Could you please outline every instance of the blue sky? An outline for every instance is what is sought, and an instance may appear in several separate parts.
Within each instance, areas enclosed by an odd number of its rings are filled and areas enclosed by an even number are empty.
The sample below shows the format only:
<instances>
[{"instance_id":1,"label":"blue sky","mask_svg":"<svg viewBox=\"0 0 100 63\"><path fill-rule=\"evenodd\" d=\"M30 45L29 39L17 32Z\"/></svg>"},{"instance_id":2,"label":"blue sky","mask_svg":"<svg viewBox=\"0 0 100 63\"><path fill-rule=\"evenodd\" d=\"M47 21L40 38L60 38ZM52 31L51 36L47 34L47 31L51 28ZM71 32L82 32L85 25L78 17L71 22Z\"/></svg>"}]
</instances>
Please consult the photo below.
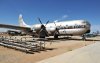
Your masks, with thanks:
<instances>
[{"instance_id":1,"label":"blue sky","mask_svg":"<svg viewBox=\"0 0 100 63\"><path fill-rule=\"evenodd\" d=\"M37 16L38 18L39 16L44 24L48 19L51 23L52 22L56 20L60 21L65 20L72 20L83 19L87 20L91 23L92 27L93 31L94 30L93 28L95 28L95 30L99 30L100 26L100 0L0 0L0 23L7 24L11 24L18 25L18 18L19 14L22 14L25 22L30 25L32 25L40 22L37 20Z\"/></svg>"}]
</instances>

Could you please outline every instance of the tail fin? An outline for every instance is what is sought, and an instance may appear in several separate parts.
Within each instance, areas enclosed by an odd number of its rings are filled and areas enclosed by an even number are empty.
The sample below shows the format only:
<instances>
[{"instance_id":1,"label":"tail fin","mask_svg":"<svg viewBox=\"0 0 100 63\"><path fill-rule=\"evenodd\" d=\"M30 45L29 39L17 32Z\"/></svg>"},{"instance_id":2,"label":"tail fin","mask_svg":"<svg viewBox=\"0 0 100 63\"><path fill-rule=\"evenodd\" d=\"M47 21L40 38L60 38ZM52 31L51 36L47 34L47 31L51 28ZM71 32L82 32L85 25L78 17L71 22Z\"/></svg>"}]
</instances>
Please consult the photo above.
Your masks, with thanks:
<instances>
[{"instance_id":1,"label":"tail fin","mask_svg":"<svg viewBox=\"0 0 100 63\"><path fill-rule=\"evenodd\" d=\"M19 25L23 27L27 27L27 25L24 21L22 17L22 14L20 14L19 17Z\"/></svg>"}]
</instances>

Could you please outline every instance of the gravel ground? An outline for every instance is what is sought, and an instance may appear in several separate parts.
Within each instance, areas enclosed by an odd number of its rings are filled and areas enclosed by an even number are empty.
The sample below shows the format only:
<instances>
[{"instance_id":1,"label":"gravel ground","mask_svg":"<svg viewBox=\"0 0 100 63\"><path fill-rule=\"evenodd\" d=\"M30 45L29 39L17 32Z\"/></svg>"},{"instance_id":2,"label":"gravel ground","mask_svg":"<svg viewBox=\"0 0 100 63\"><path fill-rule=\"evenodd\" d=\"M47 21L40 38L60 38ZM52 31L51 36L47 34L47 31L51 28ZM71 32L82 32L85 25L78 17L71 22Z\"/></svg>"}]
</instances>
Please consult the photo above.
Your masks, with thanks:
<instances>
[{"instance_id":1,"label":"gravel ground","mask_svg":"<svg viewBox=\"0 0 100 63\"><path fill-rule=\"evenodd\" d=\"M70 39L71 40L65 39L54 40L46 41L46 47L51 48L54 50L49 50L37 52L34 52L34 54L27 54L23 52L14 50L15 49L11 49L1 46L0 47L0 63L34 63L48 58L53 57L60 54L71 51L75 49L83 47L88 45L91 44L95 43L96 41L100 41L100 37L90 38L89 37L87 41L84 41L80 40L80 37L78 40L76 37L72 37L72 38L72 40ZM73 39L74 38L75 38L77 39ZM17 38L19 38L18 36ZM29 37L28 39L30 39Z\"/></svg>"}]
</instances>

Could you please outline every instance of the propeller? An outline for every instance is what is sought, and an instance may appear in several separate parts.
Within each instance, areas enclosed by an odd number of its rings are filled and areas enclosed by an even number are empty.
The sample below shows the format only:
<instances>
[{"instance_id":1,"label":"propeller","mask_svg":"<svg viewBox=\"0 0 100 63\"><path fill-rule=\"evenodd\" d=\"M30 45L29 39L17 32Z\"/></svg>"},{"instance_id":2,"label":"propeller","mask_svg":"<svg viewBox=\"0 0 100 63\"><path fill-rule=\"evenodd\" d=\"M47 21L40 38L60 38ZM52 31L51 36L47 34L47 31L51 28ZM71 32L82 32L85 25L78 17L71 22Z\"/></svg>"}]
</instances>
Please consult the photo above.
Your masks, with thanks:
<instances>
[{"instance_id":1,"label":"propeller","mask_svg":"<svg viewBox=\"0 0 100 63\"><path fill-rule=\"evenodd\" d=\"M40 18L38 16L38 19L41 24L42 26L43 24ZM45 28L46 26L49 22L49 20L48 20L45 25Z\"/></svg>"},{"instance_id":2,"label":"propeller","mask_svg":"<svg viewBox=\"0 0 100 63\"><path fill-rule=\"evenodd\" d=\"M39 23L40 22L43 26L42 22L38 16Z\"/></svg>"},{"instance_id":3,"label":"propeller","mask_svg":"<svg viewBox=\"0 0 100 63\"><path fill-rule=\"evenodd\" d=\"M55 27L55 28L58 32L58 29L56 23L54 21Z\"/></svg>"},{"instance_id":4,"label":"propeller","mask_svg":"<svg viewBox=\"0 0 100 63\"><path fill-rule=\"evenodd\" d=\"M46 26L49 22L49 20L48 20L45 25L45 28Z\"/></svg>"},{"instance_id":5,"label":"propeller","mask_svg":"<svg viewBox=\"0 0 100 63\"><path fill-rule=\"evenodd\" d=\"M60 36L59 29L57 27L56 22L54 22L55 26L54 37L54 38L58 38L59 34Z\"/></svg>"},{"instance_id":6,"label":"propeller","mask_svg":"<svg viewBox=\"0 0 100 63\"><path fill-rule=\"evenodd\" d=\"M57 28L56 22L54 22L56 29L56 30L60 30Z\"/></svg>"},{"instance_id":7,"label":"propeller","mask_svg":"<svg viewBox=\"0 0 100 63\"><path fill-rule=\"evenodd\" d=\"M45 25L43 24L40 18L38 18L38 19L41 24L41 28L39 32L40 36L41 36L46 35L42 38L45 38L45 36L48 36L48 33L46 29L46 25L50 22L48 20ZM42 37L40 37L40 38L41 38Z\"/></svg>"},{"instance_id":8,"label":"propeller","mask_svg":"<svg viewBox=\"0 0 100 63\"><path fill-rule=\"evenodd\" d=\"M40 19L39 17L38 19L41 24L41 25L40 34L42 29L45 31L46 35L48 35L49 37L49 35L46 29L46 26L49 22L49 20L47 21L45 25L44 25ZM52 41L51 40L50 45L52 45ZM55 25L56 25L56 24L55 23Z\"/></svg>"},{"instance_id":9,"label":"propeller","mask_svg":"<svg viewBox=\"0 0 100 63\"><path fill-rule=\"evenodd\" d=\"M54 23L56 27L56 23L54 21Z\"/></svg>"}]
</instances>

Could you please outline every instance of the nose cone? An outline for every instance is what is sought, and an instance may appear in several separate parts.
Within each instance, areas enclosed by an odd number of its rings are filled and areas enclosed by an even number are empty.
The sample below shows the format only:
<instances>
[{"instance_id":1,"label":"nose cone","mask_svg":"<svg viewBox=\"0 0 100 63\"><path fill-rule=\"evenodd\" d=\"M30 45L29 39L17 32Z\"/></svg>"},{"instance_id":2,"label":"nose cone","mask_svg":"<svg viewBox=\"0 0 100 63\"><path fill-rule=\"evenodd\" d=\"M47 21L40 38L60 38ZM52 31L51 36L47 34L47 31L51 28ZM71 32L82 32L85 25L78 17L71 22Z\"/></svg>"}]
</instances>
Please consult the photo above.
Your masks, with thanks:
<instances>
[{"instance_id":1,"label":"nose cone","mask_svg":"<svg viewBox=\"0 0 100 63\"><path fill-rule=\"evenodd\" d=\"M86 33L90 33L91 29L90 31L91 25L88 21L83 21L83 22L86 26L86 31L87 29Z\"/></svg>"},{"instance_id":2,"label":"nose cone","mask_svg":"<svg viewBox=\"0 0 100 63\"><path fill-rule=\"evenodd\" d=\"M87 21L85 20L81 23L86 25L86 27L90 28L91 26L91 24Z\"/></svg>"},{"instance_id":3,"label":"nose cone","mask_svg":"<svg viewBox=\"0 0 100 63\"><path fill-rule=\"evenodd\" d=\"M86 29L87 29L86 33L90 33L91 29L90 31L91 27L91 25L86 25Z\"/></svg>"},{"instance_id":4,"label":"nose cone","mask_svg":"<svg viewBox=\"0 0 100 63\"><path fill-rule=\"evenodd\" d=\"M86 33L90 33L91 30L87 30Z\"/></svg>"},{"instance_id":5,"label":"nose cone","mask_svg":"<svg viewBox=\"0 0 100 63\"><path fill-rule=\"evenodd\" d=\"M91 25L88 21L86 24L88 31L87 29L86 33L90 33L91 29L90 31Z\"/></svg>"}]
</instances>

